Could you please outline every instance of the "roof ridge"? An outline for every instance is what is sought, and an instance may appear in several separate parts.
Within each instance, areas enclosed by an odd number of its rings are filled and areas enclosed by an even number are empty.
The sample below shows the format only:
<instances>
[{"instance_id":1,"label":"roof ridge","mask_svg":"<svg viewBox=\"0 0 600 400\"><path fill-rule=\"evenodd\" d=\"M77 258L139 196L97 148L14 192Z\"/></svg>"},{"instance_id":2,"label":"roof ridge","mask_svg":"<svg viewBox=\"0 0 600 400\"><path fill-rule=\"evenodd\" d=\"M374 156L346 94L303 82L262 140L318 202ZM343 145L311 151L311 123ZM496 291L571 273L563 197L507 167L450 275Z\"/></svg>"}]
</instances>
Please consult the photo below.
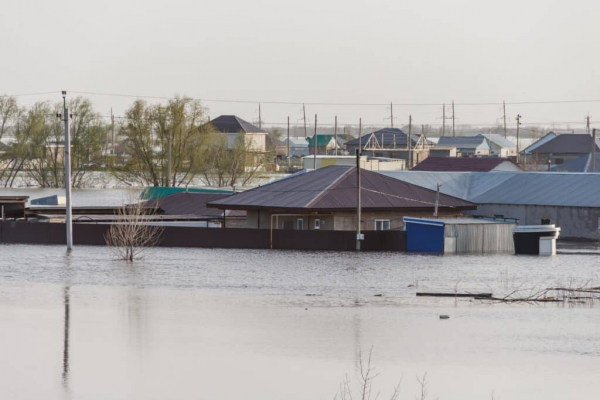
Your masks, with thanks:
<instances>
[{"instance_id":1,"label":"roof ridge","mask_svg":"<svg viewBox=\"0 0 600 400\"><path fill-rule=\"evenodd\" d=\"M353 168L348 168L348 169L325 188L315 197L304 206L307 208L309 208L326 194L326 192L332 189L339 184L342 179L346 177L350 172L356 168L357 167L351 167Z\"/></svg>"}]
</instances>

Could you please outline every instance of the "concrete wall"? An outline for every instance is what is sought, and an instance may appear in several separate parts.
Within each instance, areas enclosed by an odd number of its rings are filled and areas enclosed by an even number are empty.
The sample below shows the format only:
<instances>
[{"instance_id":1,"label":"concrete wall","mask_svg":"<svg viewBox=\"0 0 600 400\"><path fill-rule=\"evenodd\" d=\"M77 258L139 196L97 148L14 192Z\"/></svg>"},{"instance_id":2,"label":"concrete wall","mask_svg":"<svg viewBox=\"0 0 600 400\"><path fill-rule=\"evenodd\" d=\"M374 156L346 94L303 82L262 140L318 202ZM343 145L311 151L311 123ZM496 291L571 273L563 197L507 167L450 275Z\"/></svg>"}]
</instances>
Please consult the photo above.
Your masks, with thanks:
<instances>
[{"instance_id":1,"label":"concrete wall","mask_svg":"<svg viewBox=\"0 0 600 400\"><path fill-rule=\"evenodd\" d=\"M524 225L539 225L542 218L548 218L561 229L560 238L571 238L600 239L600 231L598 230L600 214L600 208L566 207L523 205L483 204L478 206L478 210L469 212L473 215L491 216L496 215L502 215L506 218L514 218L519 220L519 224Z\"/></svg>"}]
</instances>

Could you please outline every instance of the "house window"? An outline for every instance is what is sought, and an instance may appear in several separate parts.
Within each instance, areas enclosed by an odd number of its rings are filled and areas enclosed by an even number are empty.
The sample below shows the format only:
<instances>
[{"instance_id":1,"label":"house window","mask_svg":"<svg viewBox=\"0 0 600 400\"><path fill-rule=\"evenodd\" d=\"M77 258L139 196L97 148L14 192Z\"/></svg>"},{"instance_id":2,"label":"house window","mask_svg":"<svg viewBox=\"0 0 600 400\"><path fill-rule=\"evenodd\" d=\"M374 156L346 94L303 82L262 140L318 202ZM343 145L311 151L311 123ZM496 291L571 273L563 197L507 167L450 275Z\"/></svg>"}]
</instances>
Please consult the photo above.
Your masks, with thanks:
<instances>
[{"instance_id":1,"label":"house window","mask_svg":"<svg viewBox=\"0 0 600 400\"><path fill-rule=\"evenodd\" d=\"M319 230L320 229L320 225L321 221L320 219L315 219L314 222L314 228L315 230Z\"/></svg>"},{"instance_id":2,"label":"house window","mask_svg":"<svg viewBox=\"0 0 600 400\"><path fill-rule=\"evenodd\" d=\"M384 220L375 220L375 230L378 231L386 230L390 230L390 220L388 219Z\"/></svg>"},{"instance_id":3,"label":"house window","mask_svg":"<svg viewBox=\"0 0 600 400\"><path fill-rule=\"evenodd\" d=\"M298 217L296 226L297 230L303 230L304 228L304 222L303 218L299 218Z\"/></svg>"}]
</instances>

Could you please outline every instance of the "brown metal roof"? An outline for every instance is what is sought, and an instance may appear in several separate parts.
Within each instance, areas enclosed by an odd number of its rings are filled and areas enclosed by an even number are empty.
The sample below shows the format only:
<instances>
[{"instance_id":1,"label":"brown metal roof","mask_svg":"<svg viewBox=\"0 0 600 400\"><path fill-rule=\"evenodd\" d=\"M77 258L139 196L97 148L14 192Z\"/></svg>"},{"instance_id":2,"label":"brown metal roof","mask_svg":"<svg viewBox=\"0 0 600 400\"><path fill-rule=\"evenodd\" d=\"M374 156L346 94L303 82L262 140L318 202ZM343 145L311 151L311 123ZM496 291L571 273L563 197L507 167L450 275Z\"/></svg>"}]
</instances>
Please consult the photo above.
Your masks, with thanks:
<instances>
[{"instance_id":1,"label":"brown metal roof","mask_svg":"<svg viewBox=\"0 0 600 400\"><path fill-rule=\"evenodd\" d=\"M224 213L220 210L206 207L207 203L231 196L231 194L215 193L181 192L146 202L146 207L157 207L159 213L163 215L182 216L186 215L207 218L222 218ZM231 211L227 213L227 217L240 217L245 216L245 212L237 211Z\"/></svg>"},{"instance_id":2,"label":"brown metal roof","mask_svg":"<svg viewBox=\"0 0 600 400\"><path fill-rule=\"evenodd\" d=\"M473 158L451 157L428 157L412 169L412 171L436 171L459 172L488 172L492 170L508 160L504 158Z\"/></svg>"},{"instance_id":3,"label":"brown metal roof","mask_svg":"<svg viewBox=\"0 0 600 400\"><path fill-rule=\"evenodd\" d=\"M222 209L242 209L247 210L256 209L312 211L341 211L354 210L357 205L357 183L356 168L347 166L331 166L284 179L209 203L207 207L216 207ZM433 209L435 201L435 191L388 177L372 171L361 170L362 177L361 194L363 210L402 210ZM447 195L440 194L439 208L450 208L463 210L476 209L475 204Z\"/></svg>"}]
</instances>

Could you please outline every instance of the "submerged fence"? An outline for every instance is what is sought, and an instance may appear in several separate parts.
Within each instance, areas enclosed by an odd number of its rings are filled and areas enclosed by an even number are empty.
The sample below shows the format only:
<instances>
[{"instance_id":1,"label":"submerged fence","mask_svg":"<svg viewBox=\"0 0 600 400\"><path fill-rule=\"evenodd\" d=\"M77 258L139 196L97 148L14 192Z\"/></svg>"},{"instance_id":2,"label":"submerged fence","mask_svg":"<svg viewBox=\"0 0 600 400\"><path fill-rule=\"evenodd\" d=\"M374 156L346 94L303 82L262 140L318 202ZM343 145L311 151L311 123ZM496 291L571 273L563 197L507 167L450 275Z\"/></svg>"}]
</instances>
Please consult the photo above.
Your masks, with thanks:
<instances>
[{"instance_id":1,"label":"submerged fence","mask_svg":"<svg viewBox=\"0 0 600 400\"><path fill-rule=\"evenodd\" d=\"M267 249L271 248L270 229L218 228L178 227L166 226L163 231L159 246L170 247L231 248L254 249ZM356 233L352 231L273 230L273 249L348 251L354 251L356 243ZM65 234L66 228L64 223L31 222L25 221L0 221L0 244L33 244L56 245L65 244ZM361 244L362 251L405 251L406 237L404 231L364 231L365 240ZM79 224L73 224L73 237L75 245L105 245L104 233L109 229L110 224Z\"/></svg>"}]
</instances>

